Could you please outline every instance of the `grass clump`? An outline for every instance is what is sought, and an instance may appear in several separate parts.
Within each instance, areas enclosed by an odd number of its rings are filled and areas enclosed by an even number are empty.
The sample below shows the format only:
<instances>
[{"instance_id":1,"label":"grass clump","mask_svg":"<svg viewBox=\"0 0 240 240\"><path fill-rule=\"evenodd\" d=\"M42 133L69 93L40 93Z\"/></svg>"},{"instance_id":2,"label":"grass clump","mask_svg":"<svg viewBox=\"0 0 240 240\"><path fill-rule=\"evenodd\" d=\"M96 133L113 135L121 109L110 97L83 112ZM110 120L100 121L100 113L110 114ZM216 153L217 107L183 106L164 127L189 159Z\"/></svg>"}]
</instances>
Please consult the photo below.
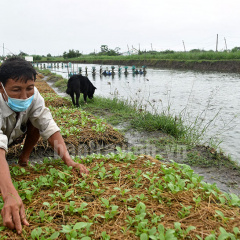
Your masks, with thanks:
<instances>
[{"instance_id":1,"label":"grass clump","mask_svg":"<svg viewBox=\"0 0 240 240\"><path fill-rule=\"evenodd\" d=\"M152 114L148 112L144 112L136 115L134 119L131 122L132 127L133 127L144 130L151 131L155 131L159 130L172 136L176 138L180 138L184 136L186 131L184 126L182 122L175 117L170 115L165 115L164 113L160 114L154 113L156 114Z\"/></svg>"},{"instance_id":2,"label":"grass clump","mask_svg":"<svg viewBox=\"0 0 240 240\"><path fill-rule=\"evenodd\" d=\"M182 122L175 117L168 114L163 113L159 114L157 113L153 114L149 112L142 110L141 106L133 105L128 101L121 100L117 98L104 98L96 96L93 101L89 101L87 105L82 105L83 109L89 110L95 114L101 114L104 110L104 117L112 124L116 125L121 123L127 120L131 125L127 127L133 128L139 130L152 131L156 131L160 130L165 133L172 135L176 138L182 138L185 134L185 128Z\"/></svg>"},{"instance_id":3,"label":"grass clump","mask_svg":"<svg viewBox=\"0 0 240 240\"><path fill-rule=\"evenodd\" d=\"M68 81L67 80L67 79L62 78L58 80L54 83L54 87L60 88L59 89L60 91L65 92L66 90L66 86Z\"/></svg>"},{"instance_id":4,"label":"grass clump","mask_svg":"<svg viewBox=\"0 0 240 240\"><path fill-rule=\"evenodd\" d=\"M51 76L53 73L48 69L43 69L41 70L37 69L38 71L39 72L46 76Z\"/></svg>"}]
</instances>

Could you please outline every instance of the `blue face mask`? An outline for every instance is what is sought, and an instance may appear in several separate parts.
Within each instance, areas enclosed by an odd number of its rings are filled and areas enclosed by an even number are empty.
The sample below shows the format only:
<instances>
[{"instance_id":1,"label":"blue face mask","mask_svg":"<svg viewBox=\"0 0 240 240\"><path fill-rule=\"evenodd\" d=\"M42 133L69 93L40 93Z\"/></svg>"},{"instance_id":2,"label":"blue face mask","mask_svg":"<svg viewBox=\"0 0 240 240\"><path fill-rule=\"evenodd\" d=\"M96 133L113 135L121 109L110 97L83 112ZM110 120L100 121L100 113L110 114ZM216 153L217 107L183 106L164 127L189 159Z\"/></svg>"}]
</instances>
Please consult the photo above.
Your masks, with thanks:
<instances>
[{"instance_id":1,"label":"blue face mask","mask_svg":"<svg viewBox=\"0 0 240 240\"><path fill-rule=\"evenodd\" d=\"M20 99L12 98L8 96L4 87L2 83L1 83L5 93L7 95L8 99L8 101L6 102L9 107L15 112L21 112L26 111L31 104L33 100L34 96L34 94L30 97L26 99Z\"/></svg>"}]
</instances>

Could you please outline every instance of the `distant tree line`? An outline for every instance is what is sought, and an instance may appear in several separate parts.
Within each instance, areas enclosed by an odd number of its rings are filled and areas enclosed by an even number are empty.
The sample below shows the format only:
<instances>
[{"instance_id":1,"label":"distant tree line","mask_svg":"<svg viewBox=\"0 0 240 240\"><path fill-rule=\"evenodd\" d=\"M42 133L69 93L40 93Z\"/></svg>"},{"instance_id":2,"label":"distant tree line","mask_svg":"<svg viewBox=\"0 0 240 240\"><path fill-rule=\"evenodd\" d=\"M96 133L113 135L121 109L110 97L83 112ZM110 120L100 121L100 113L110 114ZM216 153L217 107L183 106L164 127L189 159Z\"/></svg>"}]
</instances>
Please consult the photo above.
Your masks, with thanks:
<instances>
[{"instance_id":1,"label":"distant tree line","mask_svg":"<svg viewBox=\"0 0 240 240\"><path fill-rule=\"evenodd\" d=\"M79 50L70 49L67 53L65 50L62 55L58 56L52 56L49 52L46 56L44 55L31 55L32 56L34 61L40 61L44 58L46 58L46 60L52 60L56 57L62 57L65 59L77 58L83 55L79 51ZM111 49L106 45L101 45L100 50L99 52L93 52L86 55L93 56L115 56L122 55L120 52L121 49L118 47ZM156 51L152 50L148 51L141 51L139 50L135 52L139 55L146 54L156 55L157 54L173 54L178 52L176 51L170 50L160 51ZM216 51L210 50L196 49L192 49L185 53L199 53L210 52L214 53ZM234 53L236 52L240 52L240 47L235 47L230 50L225 50L222 52L230 52ZM17 56L23 57L28 56L30 55L28 54L22 51L20 51L20 52ZM4 56L0 56L0 59L4 59L7 57L13 56L11 55L6 55Z\"/></svg>"},{"instance_id":2,"label":"distant tree line","mask_svg":"<svg viewBox=\"0 0 240 240\"><path fill-rule=\"evenodd\" d=\"M74 58L78 57L82 55L79 51L80 50L75 50L71 49L73 50L69 50L67 54L66 50L63 54L63 58L65 59L70 58Z\"/></svg>"},{"instance_id":3,"label":"distant tree line","mask_svg":"<svg viewBox=\"0 0 240 240\"><path fill-rule=\"evenodd\" d=\"M116 56L120 55L120 52L118 51L122 50L118 47L117 47L114 49L109 49L107 45L101 45L100 49L102 50L98 53L94 55L105 56L103 55L108 56Z\"/></svg>"}]
</instances>

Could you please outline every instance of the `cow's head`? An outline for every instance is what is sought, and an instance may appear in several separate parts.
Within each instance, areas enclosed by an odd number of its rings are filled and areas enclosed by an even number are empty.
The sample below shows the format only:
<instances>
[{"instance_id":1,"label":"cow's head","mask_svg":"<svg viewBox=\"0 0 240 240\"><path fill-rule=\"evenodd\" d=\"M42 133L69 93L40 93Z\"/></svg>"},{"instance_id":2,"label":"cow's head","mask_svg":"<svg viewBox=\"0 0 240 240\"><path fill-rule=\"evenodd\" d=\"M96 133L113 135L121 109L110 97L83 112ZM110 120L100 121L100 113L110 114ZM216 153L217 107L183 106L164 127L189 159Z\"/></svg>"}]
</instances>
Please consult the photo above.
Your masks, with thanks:
<instances>
[{"instance_id":1,"label":"cow's head","mask_svg":"<svg viewBox=\"0 0 240 240\"><path fill-rule=\"evenodd\" d=\"M88 98L91 99L92 99L96 88L95 86L91 86L93 87L89 90L88 94Z\"/></svg>"}]
</instances>

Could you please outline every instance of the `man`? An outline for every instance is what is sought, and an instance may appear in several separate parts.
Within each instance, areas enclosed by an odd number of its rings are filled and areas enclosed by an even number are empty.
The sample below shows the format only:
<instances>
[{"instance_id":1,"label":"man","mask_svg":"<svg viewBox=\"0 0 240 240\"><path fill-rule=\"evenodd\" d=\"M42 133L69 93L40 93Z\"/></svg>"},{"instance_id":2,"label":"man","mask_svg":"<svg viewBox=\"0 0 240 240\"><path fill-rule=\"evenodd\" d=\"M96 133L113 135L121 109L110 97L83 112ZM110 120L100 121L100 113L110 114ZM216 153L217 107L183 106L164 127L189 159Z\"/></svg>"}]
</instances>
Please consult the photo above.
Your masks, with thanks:
<instances>
[{"instance_id":1,"label":"man","mask_svg":"<svg viewBox=\"0 0 240 240\"><path fill-rule=\"evenodd\" d=\"M5 61L0 67L0 153L0 190L4 201L4 205L1 212L4 226L17 230L19 235L22 231L22 224L28 226L29 224L26 218L24 206L22 201L18 193L14 187L11 178L8 164L6 160L6 153L10 144L14 144L15 140L22 135L26 134L25 142L18 163L22 166L27 166L30 155L41 134L43 139L47 139L50 144L62 159L66 165L79 169L81 174L88 174L89 172L84 165L74 162L71 158L61 135L60 130L53 119L49 109L45 107L44 100L34 85L37 73L30 63L20 58L14 57Z\"/></svg>"}]
</instances>

